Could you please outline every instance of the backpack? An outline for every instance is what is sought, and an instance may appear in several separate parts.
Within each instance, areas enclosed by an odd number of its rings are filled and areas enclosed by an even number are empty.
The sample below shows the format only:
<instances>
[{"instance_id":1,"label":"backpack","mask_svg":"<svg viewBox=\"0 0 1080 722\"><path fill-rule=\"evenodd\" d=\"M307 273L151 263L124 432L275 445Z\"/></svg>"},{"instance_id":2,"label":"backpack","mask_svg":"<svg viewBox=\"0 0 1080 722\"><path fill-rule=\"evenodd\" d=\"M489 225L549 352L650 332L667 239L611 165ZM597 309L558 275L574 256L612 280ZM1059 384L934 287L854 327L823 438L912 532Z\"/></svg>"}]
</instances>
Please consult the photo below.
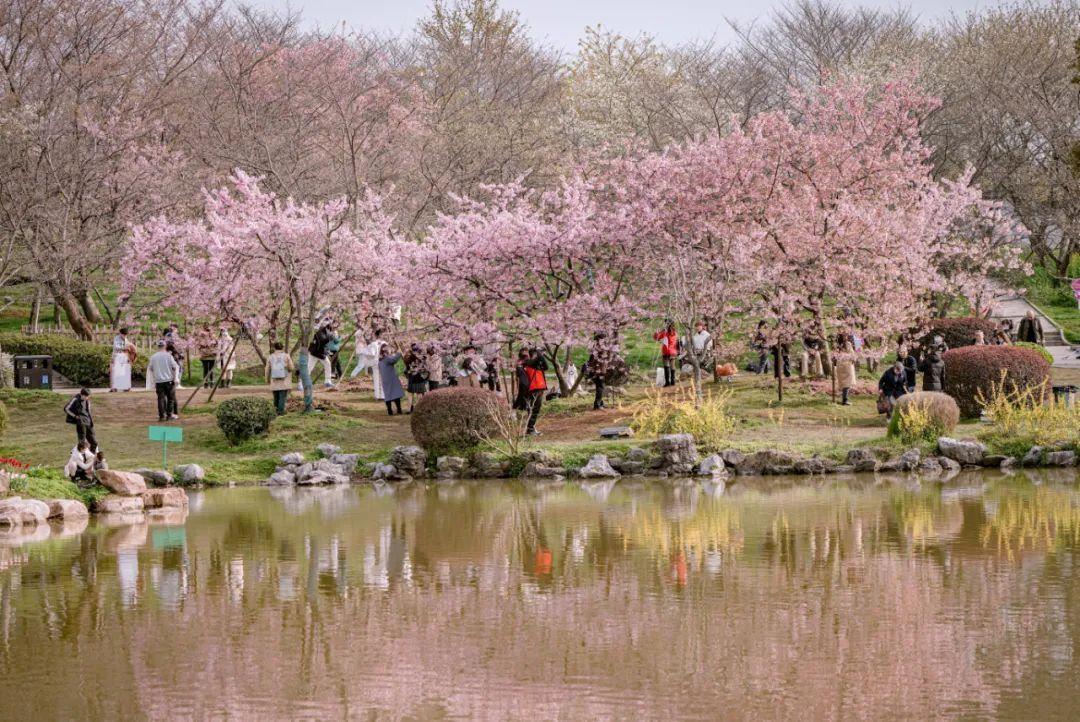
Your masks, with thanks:
<instances>
[{"instance_id":1,"label":"backpack","mask_svg":"<svg viewBox=\"0 0 1080 722\"><path fill-rule=\"evenodd\" d=\"M285 354L273 354L270 359L270 378L273 380L278 380L286 378L288 373Z\"/></svg>"}]
</instances>

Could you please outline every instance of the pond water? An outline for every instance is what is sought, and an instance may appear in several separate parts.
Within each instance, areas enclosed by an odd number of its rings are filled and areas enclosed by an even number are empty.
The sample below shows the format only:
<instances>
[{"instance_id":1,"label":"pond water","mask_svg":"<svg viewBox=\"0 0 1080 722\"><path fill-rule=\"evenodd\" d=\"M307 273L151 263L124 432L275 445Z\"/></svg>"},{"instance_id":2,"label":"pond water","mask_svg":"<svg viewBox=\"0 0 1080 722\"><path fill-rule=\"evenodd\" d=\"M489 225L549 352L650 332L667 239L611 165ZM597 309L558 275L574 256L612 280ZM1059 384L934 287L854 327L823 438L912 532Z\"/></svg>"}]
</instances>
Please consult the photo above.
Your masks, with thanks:
<instances>
[{"instance_id":1,"label":"pond water","mask_svg":"<svg viewBox=\"0 0 1080 722\"><path fill-rule=\"evenodd\" d=\"M189 513L130 525L92 520L89 526L0 540L0 716L6 719L232 718L496 719L937 718L947 717L1076 718L1080 706L1080 497L1074 469L1054 476L961 475L944 486L868 478L827 479L808 489L804 478L732 485L635 481L551 484L476 482L320 489L235 488L192 493Z\"/></svg>"}]
</instances>

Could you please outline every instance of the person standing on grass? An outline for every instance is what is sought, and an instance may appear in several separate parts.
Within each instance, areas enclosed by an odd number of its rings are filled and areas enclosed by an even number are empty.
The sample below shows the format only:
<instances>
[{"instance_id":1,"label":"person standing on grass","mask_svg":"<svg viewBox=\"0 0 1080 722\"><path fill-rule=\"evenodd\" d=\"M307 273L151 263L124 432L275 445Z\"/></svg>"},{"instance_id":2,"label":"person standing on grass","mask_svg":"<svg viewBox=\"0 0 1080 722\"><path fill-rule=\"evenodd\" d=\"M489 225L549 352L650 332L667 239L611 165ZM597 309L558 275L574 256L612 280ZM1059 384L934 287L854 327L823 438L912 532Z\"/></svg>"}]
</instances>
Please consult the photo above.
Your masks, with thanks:
<instances>
[{"instance_id":1,"label":"person standing on grass","mask_svg":"<svg viewBox=\"0 0 1080 722\"><path fill-rule=\"evenodd\" d=\"M148 365L148 376L154 381L157 398L158 422L178 419L178 406L176 398L176 379L179 373L179 365L174 357L167 349L166 340L158 340L158 351L151 356Z\"/></svg>"},{"instance_id":2,"label":"person standing on grass","mask_svg":"<svg viewBox=\"0 0 1080 722\"><path fill-rule=\"evenodd\" d=\"M520 353L517 371L518 385L518 395L514 407L527 413L527 421L526 434L534 436L539 435L536 425L541 409L543 398L548 388L545 373L548 369L548 365L541 352L536 349L522 349Z\"/></svg>"},{"instance_id":3,"label":"person standing on grass","mask_svg":"<svg viewBox=\"0 0 1080 722\"><path fill-rule=\"evenodd\" d=\"M654 333L654 340L659 342L664 372L664 388L676 385L677 376L676 369L676 360L679 354L679 339L674 321L668 319L664 328Z\"/></svg>"},{"instance_id":4,"label":"person standing on grass","mask_svg":"<svg viewBox=\"0 0 1080 722\"><path fill-rule=\"evenodd\" d=\"M112 344L112 355L110 367L110 392L125 391L130 391L132 386L131 381L131 376L134 352L134 346L128 339L128 329L125 327L120 329L118 334L114 338Z\"/></svg>"},{"instance_id":5,"label":"person standing on grass","mask_svg":"<svg viewBox=\"0 0 1080 722\"><path fill-rule=\"evenodd\" d=\"M943 391L945 366L942 356L937 349L932 349L922 363L920 369L923 373L923 391Z\"/></svg>"},{"instance_id":6,"label":"person standing on grass","mask_svg":"<svg viewBox=\"0 0 1080 722\"><path fill-rule=\"evenodd\" d=\"M603 331L595 333L589 356L584 367L585 378L591 381L594 385L594 410L600 410L605 408L604 399L605 379L610 369L614 352L607 340L607 334Z\"/></svg>"},{"instance_id":7,"label":"person standing on grass","mask_svg":"<svg viewBox=\"0 0 1080 722\"><path fill-rule=\"evenodd\" d=\"M1041 345L1043 344L1043 331L1041 323L1036 317L1034 311L1028 310L1025 316L1021 321L1017 333L1017 340L1024 342L1035 343Z\"/></svg>"},{"instance_id":8,"label":"person standing on grass","mask_svg":"<svg viewBox=\"0 0 1080 722\"><path fill-rule=\"evenodd\" d=\"M402 414L401 400L405 394L397 372L396 365L402 358L401 353L396 351L392 352L387 345L380 348L379 377L383 399L387 410L388 415L393 415L395 407L398 415Z\"/></svg>"},{"instance_id":9,"label":"person standing on grass","mask_svg":"<svg viewBox=\"0 0 1080 722\"><path fill-rule=\"evenodd\" d=\"M851 405L849 395L856 382L855 350L849 337L845 334L839 334L837 341L837 358L834 365L835 371L836 386L841 389L841 405Z\"/></svg>"},{"instance_id":10,"label":"person standing on grass","mask_svg":"<svg viewBox=\"0 0 1080 722\"><path fill-rule=\"evenodd\" d=\"M897 400L907 392L907 377L903 362L897 360L882 376L879 381L879 390L888 403L888 417L892 415Z\"/></svg>"},{"instance_id":11,"label":"person standing on grass","mask_svg":"<svg viewBox=\"0 0 1080 722\"><path fill-rule=\"evenodd\" d=\"M90 403L90 389L83 388L70 399L64 409L67 423L76 425L77 442L87 442L89 450L96 453L98 446L94 432L94 425Z\"/></svg>"},{"instance_id":12,"label":"person standing on grass","mask_svg":"<svg viewBox=\"0 0 1080 722\"><path fill-rule=\"evenodd\" d=\"M404 356L406 378L408 391L410 395L410 402L409 413L412 413L417 397L422 396L429 390L428 383L428 371L425 357L419 343L413 342Z\"/></svg>"},{"instance_id":13,"label":"person standing on grass","mask_svg":"<svg viewBox=\"0 0 1080 722\"><path fill-rule=\"evenodd\" d=\"M220 376L220 385L224 388L230 388L235 370L237 366L236 354L234 350L234 340L227 327L222 326L219 332L216 349L216 361Z\"/></svg>"},{"instance_id":14,"label":"person standing on grass","mask_svg":"<svg viewBox=\"0 0 1080 722\"><path fill-rule=\"evenodd\" d=\"M918 365L916 359L908 351L906 346L902 345L899 347L897 359L903 366L905 373L905 387L907 392L912 394L916 389L917 381Z\"/></svg>"},{"instance_id":15,"label":"person standing on grass","mask_svg":"<svg viewBox=\"0 0 1080 722\"><path fill-rule=\"evenodd\" d=\"M213 373L218 356L217 343L208 324L204 324L195 335L195 346L201 362L204 388L212 387L214 382Z\"/></svg>"},{"instance_id":16,"label":"person standing on grass","mask_svg":"<svg viewBox=\"0 0 1080 722\"><path fill-rule=\"evenodd\" d=\"M278 416L285 415L288 395L292 384L292 374L295 370L295 366L290 356L285 352L283 343L276 341L273 345L273 351L267 360L266 369L266 380L272 392L276 411Z\"/></svg>"},{"instance_id":17,"label":"person standing on grass","mask_svg":"<svg viewBox=\"0 0 1080 722\"><path fill-rule=\"evenodd\" d=\"M430 390L435 390L444 386L444 365L442 357L438 351L434 344L430 344L427 349L424 359L424 364L428 374L428 385Z\"/></svg>"}]
</instances>

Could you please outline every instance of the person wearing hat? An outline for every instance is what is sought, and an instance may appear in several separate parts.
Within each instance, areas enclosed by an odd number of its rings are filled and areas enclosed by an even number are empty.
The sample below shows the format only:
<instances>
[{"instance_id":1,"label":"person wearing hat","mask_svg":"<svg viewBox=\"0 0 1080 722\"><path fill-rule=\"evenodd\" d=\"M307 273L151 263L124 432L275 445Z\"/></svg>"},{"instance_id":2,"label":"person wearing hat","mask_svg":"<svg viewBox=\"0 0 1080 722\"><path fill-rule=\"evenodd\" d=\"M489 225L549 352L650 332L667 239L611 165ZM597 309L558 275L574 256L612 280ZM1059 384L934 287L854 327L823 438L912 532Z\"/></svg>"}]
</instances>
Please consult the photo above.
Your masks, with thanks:
<instances>
[{"instance_id":1,"label":"person wearing hat","mask_svg":"<svg viewBox=\"0 0 1080 722\"><path fill-rule=\"evenodd\" d=\"M157 397L157 403L159 422L178 419L178 407L175 391L176 382L180 368L175 358L167 349L167 342L163 339L157 342L157 352L153 354L149 360L147 373L153 380Z\"/></svg>"}]
</instances>

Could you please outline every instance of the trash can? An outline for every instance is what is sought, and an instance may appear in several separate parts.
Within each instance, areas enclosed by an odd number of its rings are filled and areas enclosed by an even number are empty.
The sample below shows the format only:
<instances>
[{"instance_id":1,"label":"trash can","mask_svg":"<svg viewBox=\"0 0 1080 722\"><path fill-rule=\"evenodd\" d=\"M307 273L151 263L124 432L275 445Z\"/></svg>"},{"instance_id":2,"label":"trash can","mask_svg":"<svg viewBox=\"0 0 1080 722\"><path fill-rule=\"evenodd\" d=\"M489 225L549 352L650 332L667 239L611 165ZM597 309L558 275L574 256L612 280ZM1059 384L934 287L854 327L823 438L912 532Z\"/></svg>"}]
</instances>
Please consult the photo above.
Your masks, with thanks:
<instances>
[{"instance_id":1,"label":"trash can","mask_svg":"<svg viewBox=\"0 0 1080 722\"><path fill-rule=\"evenodd\" d=\"M52 357L47 355L16 355L12 358L15 375L15 387L23 389L52 389L53 378L52 363Z\"/></svg>"},{"instance_id":2,"label":"trash can","mask_svg":"<svg viewBox=\"0 0 1080 722\"><path fill-rule=\"evenodd\" d=\"M1052 390L1054 397L1055 403L1064 403L1065 406L1070 408L1074 405L1077 392L1080 391L1080 387L1073 385L1063 385L1061 386L1053 386Z\"/></svg>"}]
</instances>

